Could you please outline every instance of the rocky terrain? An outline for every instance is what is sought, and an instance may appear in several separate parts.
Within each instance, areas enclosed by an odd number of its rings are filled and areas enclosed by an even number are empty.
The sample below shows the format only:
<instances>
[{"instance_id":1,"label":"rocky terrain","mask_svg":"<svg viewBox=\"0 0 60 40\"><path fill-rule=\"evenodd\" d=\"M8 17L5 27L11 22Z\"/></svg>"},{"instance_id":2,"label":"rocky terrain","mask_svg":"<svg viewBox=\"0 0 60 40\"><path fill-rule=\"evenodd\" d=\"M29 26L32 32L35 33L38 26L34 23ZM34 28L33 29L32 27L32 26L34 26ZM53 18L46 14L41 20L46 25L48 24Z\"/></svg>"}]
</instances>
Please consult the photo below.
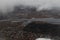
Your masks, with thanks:
<instances>
[{"instance_id":1,"label":"rocky terrain","mask_svg":"<svg viewBox=\"0 0 60 40\"><path fill-rule=\"evenodd\" d=\"M55 10L53 9L53 10L41 10L41 11L36 11L36 8L26 7L25 8L22 8L22 6L19 7L17 6L17 7L16 6L13 12L9 12L6 15L4 15L1 13L1 15L0 15L0 38L1 38L1 40L35 40L36 38L51 38L51 39L60 40L60 25L57 24L52 24L44 21L34 21L25 26L25 25L23 25L24 24L24 22L26 22L26 20L25 21L22 21L20 20L16 22L16 21L14 21L15 19L17 20L18 19L50 18L51 16L52 18L60 18L60 11L59 10ZM3 22L2 20L4 20ZM13 19L11 20L11 19ZM12 21L13 20L13 22ZM6 20L6 21L5 20ZM20 21L20 22L19 22Z\"/></svg>"},{"instance_id":2,"label":"rocky terrain","mask_svg":"<svg viewBox=\"0 0 60 40\"><path fill-rule=\"evenodd\" d=\"M4 22L0 22L0 38L3 38L5 40L35 40L37 38L51 38L52 40L52 38L56 40L58 40L56 39L60 40L59 37L60 39L60 30L59 32L60 28L60 25L47 23L48 22L38 21L34 21L25 26L21 24L23 24L23 22L16 22L6 21L2 21Z\"/></svg>"}]
</instances>

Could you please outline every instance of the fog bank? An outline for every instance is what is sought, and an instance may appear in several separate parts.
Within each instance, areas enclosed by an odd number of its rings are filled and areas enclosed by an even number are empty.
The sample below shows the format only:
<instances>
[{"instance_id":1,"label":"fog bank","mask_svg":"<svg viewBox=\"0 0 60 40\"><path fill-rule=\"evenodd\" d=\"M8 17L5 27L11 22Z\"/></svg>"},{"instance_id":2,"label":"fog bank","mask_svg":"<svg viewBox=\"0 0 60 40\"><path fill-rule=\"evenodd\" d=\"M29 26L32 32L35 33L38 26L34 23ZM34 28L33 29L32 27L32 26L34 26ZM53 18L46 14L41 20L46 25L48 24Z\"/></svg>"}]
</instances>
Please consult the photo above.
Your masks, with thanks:
<instances>
[{"instance_id":1,"label":"fog bank","mask_svg":"<svg viewBox=\"0 0 60 40\"><path fill-rule=\"evenodd\" d=\"M0 0L0 12L4 12L2 13L13 11L15 6L17 6L22 5L26 7L26 6L35 7L37 8L37 11L44 10L56 9L60 10L60 0Z\"/></svg>"}]
</instances>

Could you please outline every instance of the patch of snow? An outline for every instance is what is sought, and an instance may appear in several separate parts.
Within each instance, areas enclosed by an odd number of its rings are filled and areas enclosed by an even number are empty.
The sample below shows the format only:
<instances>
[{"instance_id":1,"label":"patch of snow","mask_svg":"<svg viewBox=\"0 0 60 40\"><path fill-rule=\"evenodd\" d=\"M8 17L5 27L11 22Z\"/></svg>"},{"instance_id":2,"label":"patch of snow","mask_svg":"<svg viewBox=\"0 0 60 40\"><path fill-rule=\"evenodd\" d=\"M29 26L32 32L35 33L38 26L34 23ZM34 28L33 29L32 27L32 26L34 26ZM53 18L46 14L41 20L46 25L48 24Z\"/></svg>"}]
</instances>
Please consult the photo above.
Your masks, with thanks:
<instances>
[{"instance_id":1,"label":"patch of snow","mask_svg":"<svg viewBox=\"0 0 60 40\"><path fill-rule=\"evenodd\" d=\"M35 40L50 40L52 39L46 38L38 38Z\"/></svg>"}]
</instances>

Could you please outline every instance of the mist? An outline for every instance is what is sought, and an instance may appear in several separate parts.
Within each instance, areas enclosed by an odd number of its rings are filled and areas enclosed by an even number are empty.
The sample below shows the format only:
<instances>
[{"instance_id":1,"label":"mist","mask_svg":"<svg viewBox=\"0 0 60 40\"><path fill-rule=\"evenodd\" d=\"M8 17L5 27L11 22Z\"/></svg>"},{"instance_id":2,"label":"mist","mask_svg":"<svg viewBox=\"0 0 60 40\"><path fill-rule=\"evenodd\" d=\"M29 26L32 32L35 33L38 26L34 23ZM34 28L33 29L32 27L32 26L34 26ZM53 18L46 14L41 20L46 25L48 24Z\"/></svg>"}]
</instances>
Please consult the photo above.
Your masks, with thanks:
<instances>
[{"instance_id":1,"label":"mist","mask_svg":"<svg viewBox=\"0 0 60 40\"><path fill-rule=\"evenodd\" d=\"M15 6L19 6L22 5L26 7L27 6L34 7L38 8L36 10L38 11L43 10L47 10L56 9L60 10L60 0L0 0L0 12L3 12L4 13L13 11Z\"/></svg>"}]
</instances>

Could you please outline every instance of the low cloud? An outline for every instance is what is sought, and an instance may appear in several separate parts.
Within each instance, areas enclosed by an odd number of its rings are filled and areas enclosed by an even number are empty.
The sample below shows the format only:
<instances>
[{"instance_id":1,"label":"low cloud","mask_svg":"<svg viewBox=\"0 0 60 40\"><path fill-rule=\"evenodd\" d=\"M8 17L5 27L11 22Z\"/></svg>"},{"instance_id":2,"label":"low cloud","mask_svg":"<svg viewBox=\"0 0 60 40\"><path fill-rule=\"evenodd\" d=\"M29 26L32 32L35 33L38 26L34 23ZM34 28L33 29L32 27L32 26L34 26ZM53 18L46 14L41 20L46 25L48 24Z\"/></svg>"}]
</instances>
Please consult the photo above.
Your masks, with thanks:
<instances>
[{"instance_id":1,"label":"low cloud","mask_svg":"<svg viewBox=\"0 0 60 40\"><path fill-rule=\"evenodd\" d=\"M21 5L25 6L36 7L37 9L37 11L44 10L57 9L59 9L60 11L60 0L0 0L0 12L6 13L5 12L13 11L15 6Z\"/></svg>"}]
</instances>

